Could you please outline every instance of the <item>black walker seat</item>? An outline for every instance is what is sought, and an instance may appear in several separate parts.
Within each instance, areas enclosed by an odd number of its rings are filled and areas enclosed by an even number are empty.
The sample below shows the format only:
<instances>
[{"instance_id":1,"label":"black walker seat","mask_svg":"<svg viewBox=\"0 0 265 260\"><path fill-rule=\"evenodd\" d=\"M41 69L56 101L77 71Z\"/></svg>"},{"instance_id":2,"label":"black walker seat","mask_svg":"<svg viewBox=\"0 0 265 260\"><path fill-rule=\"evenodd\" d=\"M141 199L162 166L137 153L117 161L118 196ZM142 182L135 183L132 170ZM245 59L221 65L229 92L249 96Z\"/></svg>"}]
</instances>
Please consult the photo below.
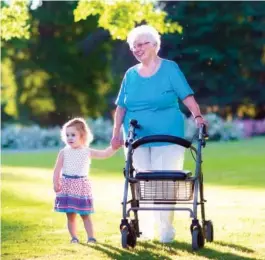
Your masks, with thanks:
<instances>
[{"instance_id":1,"label":"black walker seat","mask_svg":"<svg viewBox=\"0 0 265 260\"><path fill-rule=\"evenodd\" d=\"M137 172L136 173L135 179L140 180L147 180L145 181L152 180L173 180L171 181L185 180L190 177L191 177L192 173L190 171L182 170L156 170L152 171L147 170L143 171Z\"/></svg>"}]
</instances>

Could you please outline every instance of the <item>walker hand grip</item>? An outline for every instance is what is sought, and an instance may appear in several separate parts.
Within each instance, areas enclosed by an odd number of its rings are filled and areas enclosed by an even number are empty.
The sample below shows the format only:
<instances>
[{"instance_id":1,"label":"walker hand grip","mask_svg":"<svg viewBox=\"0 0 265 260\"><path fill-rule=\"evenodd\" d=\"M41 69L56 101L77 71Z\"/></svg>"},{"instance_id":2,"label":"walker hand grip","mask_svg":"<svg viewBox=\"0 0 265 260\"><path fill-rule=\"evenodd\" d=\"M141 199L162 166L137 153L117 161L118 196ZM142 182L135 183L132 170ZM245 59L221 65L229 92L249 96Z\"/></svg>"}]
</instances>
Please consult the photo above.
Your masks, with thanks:
<instances>
[{"instance_id":1,"label":"walker hand grip","mask_svg":"<svg viewBox=\"0 0 265 260\"><path fill-rule=\"evenodd\" d=\"M206 125L203 125L204 130L203 128L203 130L204 138L207 139L209 138L209 135L206 128Z\"/></svg>"},{"instance_id":2,"label":"walker hand grip","mask_svg":"<svg viewBox=\"0 0 265 260\"><path fill-rule=\"evenodd\" d=\"M206 129L206 125L204 124L200 126L199 131L199 140L208 139L209 136Z\"/></svg>"}]
</instances>

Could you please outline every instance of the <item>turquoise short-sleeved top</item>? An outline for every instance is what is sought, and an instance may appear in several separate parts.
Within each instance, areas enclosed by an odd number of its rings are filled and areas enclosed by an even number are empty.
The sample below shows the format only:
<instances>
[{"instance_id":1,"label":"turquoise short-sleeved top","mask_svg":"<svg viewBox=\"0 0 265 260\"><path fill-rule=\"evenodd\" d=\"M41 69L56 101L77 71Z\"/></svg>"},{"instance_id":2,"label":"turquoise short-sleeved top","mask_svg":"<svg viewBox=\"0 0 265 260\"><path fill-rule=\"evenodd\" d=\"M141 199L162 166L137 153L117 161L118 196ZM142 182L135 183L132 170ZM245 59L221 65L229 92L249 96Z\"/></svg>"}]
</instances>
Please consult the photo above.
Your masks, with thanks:
<instances>
[{"instance_id":1,"label":"turquoise short-sleeved top","mask_svg":"<svg viewBox=\"0 0 265 260\"><path fill-rule=\"evenodd\" d=\"M115 104L126 109L123 124L123 129L124 137L127 138L129 127L129 123L131 119L136 119L142 128L136 130L137 138L152 135L157 135L161 134L166 135L171 135L183 138L184 136L184 116L180 110L179 107L178 99L184 100L187 96L194 94L181 71L176 63L170 60L162 59L158 71L153 75L149 77L144 77L139 74L137 70L137 66L133 66L126 72L117 98ZM165 143L151 143L144 146L157 146L166 145Z\"/></svg>"}]
</instances>

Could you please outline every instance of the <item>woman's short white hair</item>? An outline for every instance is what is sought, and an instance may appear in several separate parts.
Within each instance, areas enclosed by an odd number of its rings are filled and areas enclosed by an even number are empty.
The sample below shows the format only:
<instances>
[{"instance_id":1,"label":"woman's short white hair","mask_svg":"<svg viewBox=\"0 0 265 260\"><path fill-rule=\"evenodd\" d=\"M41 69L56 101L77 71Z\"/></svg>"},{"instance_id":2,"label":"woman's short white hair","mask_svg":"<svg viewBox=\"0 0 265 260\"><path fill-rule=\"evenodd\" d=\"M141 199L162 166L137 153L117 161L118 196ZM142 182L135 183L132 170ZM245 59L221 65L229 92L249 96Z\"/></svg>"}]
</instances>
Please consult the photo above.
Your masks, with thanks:
<instances>
[{"instance_id":1,"label":"woman's short white hair","mask_svg":"<svg viewBox=\"0 0 265 260\"><path fill-rule=\"evenodd\" d=\"M135 41L139 36L145 36L149 38L152 43L156 43L156 51L158 52L160 48L161 42L160 36L157 30L153 27L149 25L143 25L136 27L129 32L127 38L127 43L129 44L130 48L132 48Z\"/></svg>"}]
</instances>

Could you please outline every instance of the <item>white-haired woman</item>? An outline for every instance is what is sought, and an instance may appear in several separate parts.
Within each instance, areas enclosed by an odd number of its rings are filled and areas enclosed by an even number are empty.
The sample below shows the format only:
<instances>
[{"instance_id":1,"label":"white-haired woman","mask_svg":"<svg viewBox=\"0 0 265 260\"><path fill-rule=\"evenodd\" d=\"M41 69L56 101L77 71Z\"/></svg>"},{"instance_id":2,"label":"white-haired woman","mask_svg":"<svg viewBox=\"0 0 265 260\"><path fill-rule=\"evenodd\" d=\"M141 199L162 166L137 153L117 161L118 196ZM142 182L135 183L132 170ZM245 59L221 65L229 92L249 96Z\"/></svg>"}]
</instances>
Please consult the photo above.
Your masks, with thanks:
<instances>
[{"instance_id":1,"label":"white-haired woman","mask_svg":"<svg viewBox=\"0 0 265 260\"><path fill-rule=\"evenodd\" d=\"M180 99L189 109L198 125L206 123L201 114L200 109L194 98L194 94L177 64L173 61L163 59L158 56L158 52L160 48L160 36L154 28L148 25L143 25L133 29L128 35L127 41L134 56L140 62L126 71L116 102L117 107L115 112L113 134L111 142L113 148L118 147L121 141L120 130L122 125L124 136L128 135L129 119L136 119L142 127L137 132L137 137L141 137L160 134L184 137L184 117L179 108L178 98ZM185 148L177 145L168 145L164 143L153 143L137 148L134 153L133 158L134 167L139 170L183 170L183 165ZM159 229L160 241L165 243L170 242L174 239L175 231L172 224L173 218L173 211L161 211L159 218ZM144 236L152 239L154 236L154 229L153 224L150 218L142 226L140 216L140 227Z\"/></svg>"}]
</instances>

